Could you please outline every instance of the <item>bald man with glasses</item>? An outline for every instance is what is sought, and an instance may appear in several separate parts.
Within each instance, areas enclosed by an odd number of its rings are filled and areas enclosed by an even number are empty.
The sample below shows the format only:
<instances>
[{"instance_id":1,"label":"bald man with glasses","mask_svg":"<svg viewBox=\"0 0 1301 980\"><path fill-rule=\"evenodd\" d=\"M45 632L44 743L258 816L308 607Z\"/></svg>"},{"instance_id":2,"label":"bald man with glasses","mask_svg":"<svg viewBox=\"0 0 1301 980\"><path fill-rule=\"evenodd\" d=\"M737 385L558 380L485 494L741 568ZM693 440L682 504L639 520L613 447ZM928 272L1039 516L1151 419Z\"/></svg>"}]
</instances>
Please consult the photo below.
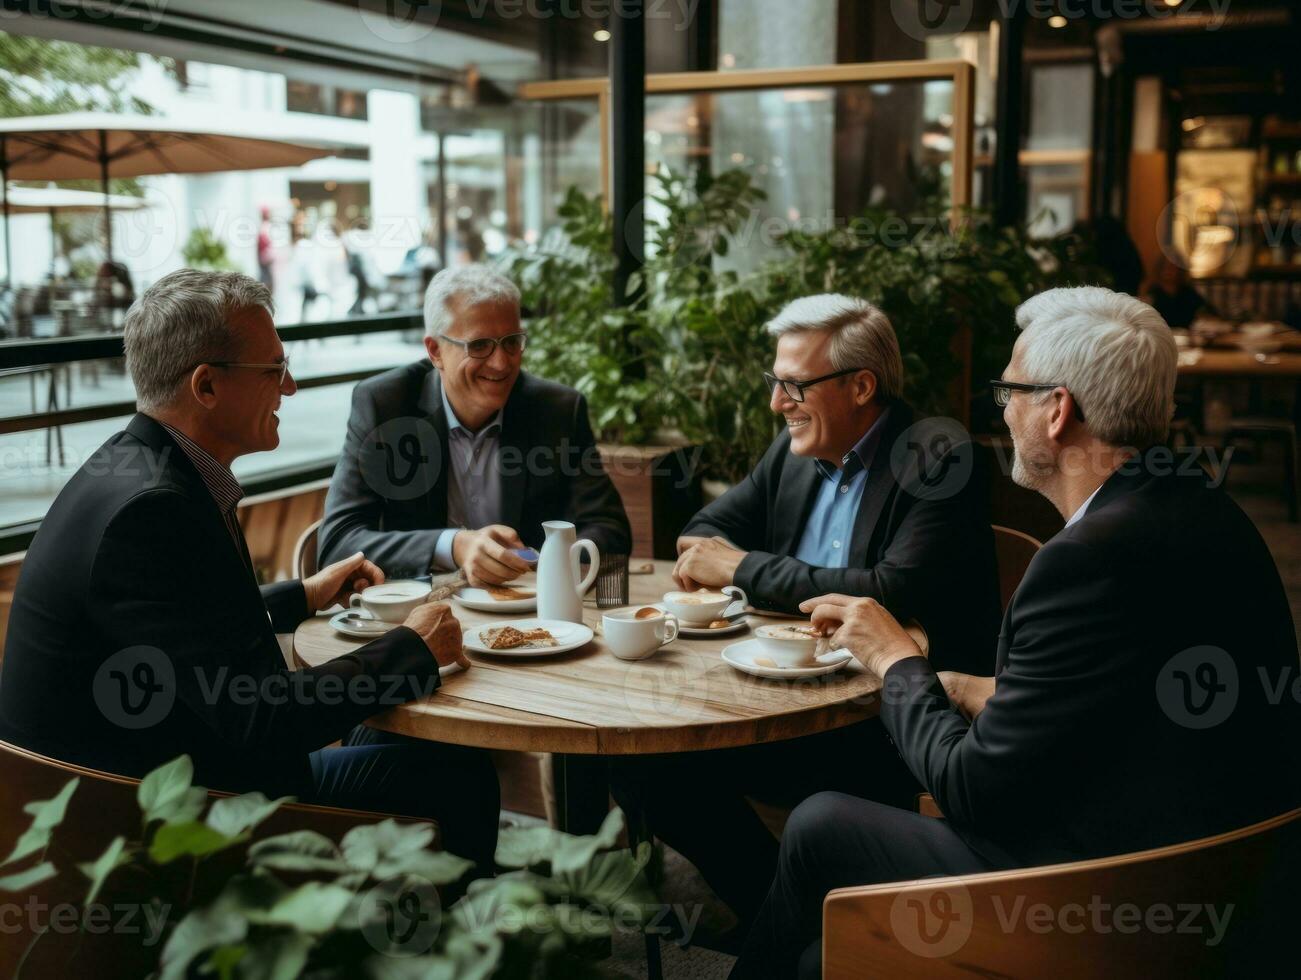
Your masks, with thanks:
<instances>
[{"instance_id":1,"label":"bald man with glasses","mask_svg":"<svg viewBox=\"0 0 1301 980\"><path fill-rule=\"evenodd\" d=\"M594 441L584 398L577 391L523 372L522 359L529 337L521 328L518 290L508 279L484 265L446 269L432 279L425 298L426 359L362 382L355 388L345 444L328 493L318 547L321 563L362 550L391 577L463 570L473 585L500 586L529 570L527 550L541 548L544 520L567 520L576 524L578 536L592 539L602 553L629 554L631 530L619 496L604 469Z\"/></svg>"}]
</instances>

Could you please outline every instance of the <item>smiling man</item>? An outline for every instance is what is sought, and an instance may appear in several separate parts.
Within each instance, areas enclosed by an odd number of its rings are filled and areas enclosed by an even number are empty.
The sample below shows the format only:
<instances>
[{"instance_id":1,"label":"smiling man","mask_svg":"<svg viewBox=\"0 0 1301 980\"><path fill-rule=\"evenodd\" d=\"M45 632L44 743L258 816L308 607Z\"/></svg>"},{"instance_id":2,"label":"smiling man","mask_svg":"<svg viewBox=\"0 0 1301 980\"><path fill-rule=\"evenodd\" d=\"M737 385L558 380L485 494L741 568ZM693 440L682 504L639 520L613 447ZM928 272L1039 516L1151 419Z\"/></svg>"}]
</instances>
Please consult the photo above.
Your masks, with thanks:
<instances>
[{"instance_id":1,"label":"smiling man","mask_svg":"<svg viewBox=\"0 0 1301 980\"><path fill-rule=\"evenodd\" d=\"M294 795L303 800L438 820L448 848L491 869L500 795L487 753L377 733L360 723L399 702L434 693L440 665L466 666L456 619L445 604L425 604L387 634L321 666L288 672L275 636L385 577L361 552L346 556L306 579L259 587L237 516L242 490L230 467L237 457L276 449L280 443L278 409L298 389L272 319L272 296L265 286L241 274L179 270L153 284L128 311L122 340L140 411L75 473L53 502L25 557L11 612L0 683L0 731L6 739L66 761L137 777L185 752L193 759L196 781L212 788Z\"/></svg>"},{"instance_id":2,"label":"smiling man","mask_svg":"<svg viewBox=\"0 0 1301 980\"><path fill-rule=\"evenodd\" d=\"M604 470L594 442L584 398L573 389L532 376L520 369L528 335L521 327L518 289L506 278L484 265L446 269L432 279L425 298L426 359L360 383L355 389L345 446L328 492L319 548L322 563L362 549L389 574L408 575L463 569L473 584L498 585L518 577L530 567L515 551L542 546L542 520L569 520L604 553L629 553L632 534L619 496Z\"/></svg>"},{"instance_id":3,"label":"smiling man","mask_svg":"<svg viewBox=\"0 0 1301 980\"><path fill-rule=\"evenodd\" d=\"M968 672L991 667L999 610L992 536L975 455L954 422L919 422L902 398L903 368L897 338L885 313L865 301L842 295L817 295L793 301L767 325L778 343L771 373L766 375L773 410L786 425L752 473L692 519L680 541L675 575L683 588L741 586L756 607L795 612L805 599L831 591L877 599L902 619L917 619L928 633L931 659L941 668ZM757 747L619 762L613 769L616 798L646 813L655 833L694 862L714 889L745 922L756 913L776 866L778 843L746 801L746 796L790 805L819 790L856 785L858 793L904 806L919 789L874 719L830 733ZM919 453L929 461L912 470Z\"/></svg>"}]
</instances>

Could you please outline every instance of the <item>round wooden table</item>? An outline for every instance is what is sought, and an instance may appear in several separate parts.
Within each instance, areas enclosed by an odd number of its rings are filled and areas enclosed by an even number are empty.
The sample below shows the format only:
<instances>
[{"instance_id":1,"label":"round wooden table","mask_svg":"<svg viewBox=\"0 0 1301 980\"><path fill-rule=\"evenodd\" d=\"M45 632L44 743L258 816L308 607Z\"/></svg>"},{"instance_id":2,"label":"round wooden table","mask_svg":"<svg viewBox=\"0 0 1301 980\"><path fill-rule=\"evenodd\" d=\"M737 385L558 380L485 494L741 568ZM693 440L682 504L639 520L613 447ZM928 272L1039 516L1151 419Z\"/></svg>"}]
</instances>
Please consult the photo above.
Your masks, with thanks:
<instances>
[{"instance_id":1,"label":"round wooden table","mask_svg":"<svg viewBox=\"0 0 1301 980\"><path fill-rule=\"evenodd\" d=\"M413 737L478 747L571 754L642 754L706 750L775 741L826 731L875 715L881 682L855 661L836 672L816 678L771 681L740 672L720 658L723 647L752 637L752 629L718 638L680 638L643 661L625 662L612 656L599 635L601 612L590 597L584 607L584 621L599 632L594 641L571 653L535 658L494 657L470 653L472 669L447 671L439 690L430 697L392 708L367 720L372 727ZM294 654L300 665L316 665L358 648L366 641L349 639L332 630L324 613L301 624L294 635ZM636 606L653 602L675 587L670 576L672 562L655 562L653 574L629 575L630 602ZM452 601L455 614L464 627L533 615L508 616L471 611ZM909 629L925 650L926 635L916 626Z\"/></svg>"}]
</instances>

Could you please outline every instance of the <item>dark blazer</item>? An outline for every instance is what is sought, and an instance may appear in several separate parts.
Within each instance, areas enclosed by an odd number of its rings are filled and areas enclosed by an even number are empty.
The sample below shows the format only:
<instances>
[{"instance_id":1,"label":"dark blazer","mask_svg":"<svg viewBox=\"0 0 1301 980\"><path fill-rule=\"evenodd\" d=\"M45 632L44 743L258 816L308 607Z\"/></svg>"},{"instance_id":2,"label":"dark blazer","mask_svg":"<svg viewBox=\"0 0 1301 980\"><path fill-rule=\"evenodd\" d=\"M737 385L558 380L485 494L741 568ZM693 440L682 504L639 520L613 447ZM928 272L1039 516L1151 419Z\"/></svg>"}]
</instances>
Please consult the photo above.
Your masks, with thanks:
<instances>
[{"instance_id":1,"label":"dark blazer","mask_svg":"<svg viewBox=\"0 0 1301 980\"><path fill-rule=\"evenodd\" d=\"M987 503L987 480L970 443L955 446L949 451L972 460L970 476L956 493L925 500L900 486L891 459L892 450L916 419L909 405L897 402L891 410L867 476L845 569L813 566L794 557L822 481L814 459L791 454L789 431L781 432L749 476L701 511L690 521L683 535L724 536L749 553L733 578L756 607L792 611L805 599L832 592L875 598L899 619L917 619L928 634L931 658L938 668L988 674L991 669L999 614L998 582Z\"/></svg>"},{"instance_id":2,"label":"dark blazer","mask_svg":"<svg viewBox=\"0 0 1301 980\"><path fill-rule=\"evenodd\" d=\"M308 753L346 735L350 728L381 709L374 700L400 684L399 702L438 683L437 665L420 636L403 626L323 666L297 672L295 694L274 632L288 632L309 615L301 582L258 588L241 539L238 550L213 498L192 463L159 422L138 414L76 472L52 504L24 560L11 611L0 683L0 729L10 741L67 761L136 777L184 752L192 755L199 784L233 790L303 793L311 785ZM124 727L110 699L141 670L142 659L149 659L145 681L159 689L146 700L145 685L125 687L144 727ZM375 686L368 702L353 703L343 685L362 676Z\"/></svg>"},{"instance_id":3,"label":"dark blazer","mask_svg":"<svg viewBox=\"0 0 1301 980\"><path fill-rule=\"evenodd\" d=\"M423 575L429 571L438 537L447 525L447 493L448 427L442 402L440 374L425 359L359 383L354 390L345 444L328 492L319 540L319 560L324 564L361 551L391 576ZM579 536L592 539L602 554L629 554L631 547L631 530L619 495L602 466L589 421L585 399L573 389L521 372L504 406L500 438L503 524L516 528L524 543L537 549L543 544L543 520L572 520ZM411 428L428 435L421 455L438 457L423 492L388 493L375 457L373 432L403 432Z\"/></svg>"},{"instance_id":4,"label":"dark blazer","mask_svg":"<svg viewBox=\"0 0 1301 980\"><path fill-rule=\"evenodd\" d=\"M1292 687L1299 665L1293 621L1277 569L1256 528L1225 492L1209 487L1199 466L1184 476L1170 471L1169 451L1160 446L1107 479L1080 521L1058 533L1034 557L1005 615L998 647L996 692L970 725L951 707L926 660L911 657L888 670L885 684L907 695L883 698L882 718L905 761L956 828L989 838L1029 864L1140 850L1226 831L1287 810L1301 802L1301 773L1291 755L1301 743L1301 706Z\"/></svg>"}]
</instances>

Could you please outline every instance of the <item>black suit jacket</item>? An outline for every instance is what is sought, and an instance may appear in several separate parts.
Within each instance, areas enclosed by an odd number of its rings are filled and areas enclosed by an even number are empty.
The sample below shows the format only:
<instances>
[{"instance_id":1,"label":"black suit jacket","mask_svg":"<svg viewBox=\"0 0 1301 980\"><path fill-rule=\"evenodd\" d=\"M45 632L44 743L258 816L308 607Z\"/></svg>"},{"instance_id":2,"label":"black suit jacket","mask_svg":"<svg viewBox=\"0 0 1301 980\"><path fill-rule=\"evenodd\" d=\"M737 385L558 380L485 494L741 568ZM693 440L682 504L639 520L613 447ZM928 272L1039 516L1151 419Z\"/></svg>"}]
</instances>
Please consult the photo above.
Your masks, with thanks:
<instances>
[{"instance_id":1,"label":"black suit jacket","mask_svg":"<svg viewBox=\"0 0 1301 980\"><path fill-rule=\"evenodd\" d=\"M183 752L194 757L197 781L213 788L303 793L310 787L309 752L327 745L380 709L375 700L397 684L403 701L438 684L437 666L420 636L403 626L323 666L298 672L292 683L274 633L290 631L309 614L301 582L287 582L258 589L241 540L238 549L199 473L161 424L139 414L81 467L56 498L25 556L11 611L0 683L0 727L10 741L67 761L137 777ZM146 727L124 727L108 698L119 697L124 690ZM364 677L362 698L355 702L344 686ZM151 658L144 678L153 694L133 682L144 659ZM138 647L154 648L158 654L139 654Z\"/></svg>"},{"instance_id":2,"label":"black suit jacket","mask_svg":"<svg viewBox=\"0 0 1301 980\"><path fill-rule=\"evenodd\" d=\"M429 571L438 537L447 526L448 427L442 402L440 374L425 359L359 383L354 390L345 444L328 492L318 547L322 564L362 551L390 576L422 575ZM595 445L584 398L573 389L521 372L504 407L500 437L501 522L516 529L525 543L537 549L543 544L543 520L569 520L576 525L578 536L592 539L602 553L629 554L632 533L619 495L605 472ZM437 456L423 483L414 483L415 494L398 485L396 494L389 491L372 434L378 430L396 439L412 429L429 434L421 456Z\"/></svg>"},{"instance_id":3,"label":"black suit jacket","mask_svg":"<svg viewBox=\"0 0 1301 980\"><path fill-rule=\"evenodd\" d=\"M999 613L998 586L984 475L970 442L949 450L972 460L971 476L957 493L926 500L901 487L891 460L892 449L916 419L908 405L896 402L890 412L868 474L851 541L847 568L813 566L794 557L822 482L815 460L791 454L789 431L782 431L750 475L695 516L683 534L704 536L722 535L749 553L733 578L756 607L793 612L806 599L831 592L875 598L899 619L917 619L928 634L931 658L938 668L986 674L991 670ZM932 466L943 466L943 458L932 461Z\"/></svg>"},{"instance_id":4,"label":"black suit jacket","mask_svg":"<svg viewBox=\"0 0 1301 980\"><path fill-rule=\"evenodd\" d=\"M931 667L921 657L902 661L888 670L882 718L907 764L955 826L1000 844L1026 863L1043 863L1138 850L1225 831L1289 809L1301 802L1301 776L1292 756L1301 734L1301 708L1291 687L1299 667L1293 620L1277 570L1257 530L1226 493L1209 487L1198 466L1178 476L1162 446L1107 479L1080 521L1058 533L1035 555L1007 611L998 648L996 692L970 726L950 705Z\"/></svg>"}]
</instances>

